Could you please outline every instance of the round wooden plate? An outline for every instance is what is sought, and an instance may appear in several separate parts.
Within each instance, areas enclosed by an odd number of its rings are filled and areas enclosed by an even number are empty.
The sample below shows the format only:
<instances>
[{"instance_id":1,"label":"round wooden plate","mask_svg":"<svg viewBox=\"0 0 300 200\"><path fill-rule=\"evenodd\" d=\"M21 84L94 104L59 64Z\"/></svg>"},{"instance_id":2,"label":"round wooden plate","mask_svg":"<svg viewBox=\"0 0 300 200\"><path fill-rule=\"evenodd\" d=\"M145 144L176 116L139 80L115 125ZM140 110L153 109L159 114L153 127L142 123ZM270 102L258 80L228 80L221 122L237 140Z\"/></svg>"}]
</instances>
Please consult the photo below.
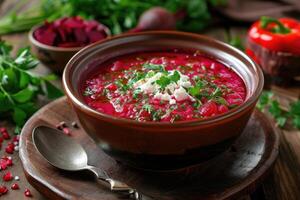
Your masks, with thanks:
<instances>
[{"instance_id":1,"label":"round wooden plate","mask_svg":"<svg viewBox=\"0 0 300 200\"><path fill-rule=\"evenodd\" d=\"M27 179L33 186L43 194L50 199L76 199L93 200L104 199L115 200L121 197L113 193L86 173L72 173L59 170L51 166L47 162L37 151L32 143L32 131L34 127L41 125L56 126L59 122L64 121L70 126L72 131L72 137L82 144L87 151L92 165L103 168L111 177L125 182L132 187L137 189L145 195L144 199L159 199L168 200L183 199L187 200L196 199L230 199L249 192L253 191L258 183L260 183L265 176L270 170L277 156L279 141L278 131L268 119L259 111L255 111L242 135L228 151L208 162L180 170L169 172L149 172L133 169L116 162L101 151L93 142L81 128L77 129L71 127L71 123L77 120L76 116L65 97L63 97L47 105L36 113L27 123L23 128L20 140L20 156Z\"/></svg>"}]
</instances>

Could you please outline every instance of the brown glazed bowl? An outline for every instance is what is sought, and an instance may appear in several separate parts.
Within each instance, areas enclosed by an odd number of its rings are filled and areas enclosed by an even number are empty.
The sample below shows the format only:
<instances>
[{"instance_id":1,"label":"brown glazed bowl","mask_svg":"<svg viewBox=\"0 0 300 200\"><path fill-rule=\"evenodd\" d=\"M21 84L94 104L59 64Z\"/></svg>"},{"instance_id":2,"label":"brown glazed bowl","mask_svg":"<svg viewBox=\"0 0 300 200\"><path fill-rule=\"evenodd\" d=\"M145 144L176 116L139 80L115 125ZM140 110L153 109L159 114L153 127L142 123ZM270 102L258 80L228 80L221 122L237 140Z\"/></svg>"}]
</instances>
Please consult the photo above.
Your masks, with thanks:
<instances>
[{"instance_id":1,"label":"brown glazed bowl","mask_svg":"<svg viewBox=\"0 0 300 200\"><path fill-rule=\"evenodd\" d=\"M228 149L235 140L241 134L247 123L255 107L255 105L262 91L264 79L261 69L246 55L242 52L226 44L210 38L196 34L172 31L151 31L140 33L128 34L115 37L93 44L77 53L68 63L63 74L63 85L69 101L72 105L84 129L105 152L117 160L134 167L143 169L160 170L167 170L176 169L195 164L212 158ZM84 80L96 70L103 62L121 55L131 54L135 52L146 51L159 51L175 49L197 50L226 64L238 73L244 81L247 89L247 95L245 103L223 115L213 117L203 120L175 122L176 123L160 122L142 122L126 119L114 117L94 110L85 104L83 97L79 90Z\"/></svg>"},{"instance_id":2,"label":"brown glazed bowl","mask_svg":"<svg viewBox=\"0 0 300 200\"><path fill-rule=\"evenodd\" d=\"M34 26L30 31L28 36L31 45L31 49L34 55L46 66L56 73L61 74L69 60L80 50L84 48L85 47L75 47L67 48L61 47L51 46L41 43L35 39L33 33L41 26ZM108 36L110 36L110 32L108 28L105 28L106 32Z\"/></svg>"}]
</instances>

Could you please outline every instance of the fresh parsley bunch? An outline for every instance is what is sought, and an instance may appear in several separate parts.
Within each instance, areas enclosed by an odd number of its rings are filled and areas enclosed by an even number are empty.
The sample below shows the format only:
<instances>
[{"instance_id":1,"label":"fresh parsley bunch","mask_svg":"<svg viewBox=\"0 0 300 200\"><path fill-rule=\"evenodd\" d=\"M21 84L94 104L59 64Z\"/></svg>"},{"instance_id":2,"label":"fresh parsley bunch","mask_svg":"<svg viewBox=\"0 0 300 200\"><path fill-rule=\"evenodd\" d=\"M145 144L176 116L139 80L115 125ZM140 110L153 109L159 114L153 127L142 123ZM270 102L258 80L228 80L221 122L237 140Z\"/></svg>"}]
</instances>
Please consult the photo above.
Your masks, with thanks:
<instances>
[{"instance_id":1,"label":"fresh parsley bunch","mask_svg":"<svg viewBox=\"0 0 300 200\"><path fill-rule=\"evenodd\" d=\"M257 108L263 111L267 111L273 116L276 121L276 122L279 127L284 127L288 120L290 119L292 123L292 124L295 128L300 129L300 100L297 101L290 104L288 109L286 110L282 109L280 106L279 102L275 99L274 100L274 95L272 92L268 91L264 91L261 96L258 103L257 104Z\"/></svg>"},{"instance_id":2,"label":"fresh parsley bunch","mask_svg":"<svg viewBox=\"0 0 300 200\"><path fill-rule=\"evenodd\" d=\"M21 127L30 116L37 110L37 106L36 101L38 96L41 95L46 96L50 99L56 98L62 96L63 93L48 81L55 79L57 76L51 75L41 77L31 73L30 70L36 67L39 62L31 54L29 48L20 49L16 57L13 57L11 54L12 47L7 44L3 41L0 41L0 118L10 118L18 126L16 127Z\"/></svg>"}]
</instances>

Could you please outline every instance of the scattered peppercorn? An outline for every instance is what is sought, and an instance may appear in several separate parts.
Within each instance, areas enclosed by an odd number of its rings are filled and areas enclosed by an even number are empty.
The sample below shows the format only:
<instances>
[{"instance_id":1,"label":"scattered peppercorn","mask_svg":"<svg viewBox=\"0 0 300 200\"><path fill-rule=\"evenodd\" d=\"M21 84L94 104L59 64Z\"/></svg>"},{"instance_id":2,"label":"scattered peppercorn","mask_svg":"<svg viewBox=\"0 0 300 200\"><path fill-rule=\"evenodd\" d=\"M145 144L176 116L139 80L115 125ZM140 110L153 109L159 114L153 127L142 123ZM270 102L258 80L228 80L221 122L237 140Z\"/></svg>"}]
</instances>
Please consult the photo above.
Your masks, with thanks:
<instances>
[{"instance_id":1,"label":"scattered peppercorn","mask_svg":"<svg viewBox=\"0 0 300 200\"><path fill-rule=\"evenodd\" d=\"M11 187L12 190L18 190L19 189L19 185L16 183L14 183Z\"/></svg>"},{"instance_id":2,"label":"scattered peppercorn","mask_svg":"<svg viewBox=\"0 0 300 200\"><path fill-rule=\"evenodd\" d=\"M9 172L6 172L3 176L3 181L7 182L12 180L13 178L12 173L8 171Z\"/></svg>"},{"instance_id":3,"label":"scattered peppercorn","mask_svg":"<svg viewBox=\"0 0 300 200\"><path fill-rule=\"evenodd\" d=\"M9 191L8 190L6 186L0 186L0 196L5 194Z\"/></svg>"},{"instance_id":4,"label":"scattered peppercorn","mask_svg":"<svg viewBox=\"0 0 300 200\"><path fill-rule=\"evenodd\" d=\"M31 191L29 189L25 189L24 195L27 197L32 197Z\"/></svg>"}]
</instances>

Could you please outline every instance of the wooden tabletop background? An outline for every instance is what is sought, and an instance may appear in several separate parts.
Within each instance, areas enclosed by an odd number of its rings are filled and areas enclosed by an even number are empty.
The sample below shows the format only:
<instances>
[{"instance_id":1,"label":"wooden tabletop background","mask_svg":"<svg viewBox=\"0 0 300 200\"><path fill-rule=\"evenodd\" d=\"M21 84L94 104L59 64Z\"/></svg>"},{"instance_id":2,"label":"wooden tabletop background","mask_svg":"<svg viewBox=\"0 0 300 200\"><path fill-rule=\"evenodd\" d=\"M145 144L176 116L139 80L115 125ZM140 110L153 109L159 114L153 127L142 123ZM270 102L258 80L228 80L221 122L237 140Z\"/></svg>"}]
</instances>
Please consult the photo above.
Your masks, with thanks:
<instances>
[{"instance_id":1,"label":"wooden tabletop background","mask_svg":"<svg viewBox=\"0 0 300 200\"><path fill-rule=\"evenodd\" d=\"M282 130L279 155L273 171L266 179L262 185L258 187L254 193L240 198L242 200L300 200L300 131L288 126ZM5 196L1 196L0 199L16 200L27 199L24 195L25 188L29 188L34 196L29 199L43 200L45 199L40 193L30 186L25 177L22 168L17 151L12 156L14 164L9 170L15 175L20 176L20 181L17 181L21 189L14 191L10 190ZM221 25L215 26L202 33L221 40L225 40L226 36L225 31L228 27L231 34L241 36L241 38L245 38L247 28L250 24L240 25L233 24L229 26L227 24L226 27ZM281 88L273 86L271 88L280 102L284 108L290 102L297 100L300 96L300 87L286 88ZM12 44L15 49L29 45L26 32L21 34L13 34L0 37L4 40ZM4 14L19 0L7 0L3 2L0 0L2 3L0 9L0 15ZM46 67L41 64L33 71L39 74L46 74L51 73ZM1 120L0 122L0 126L5 126L9 128L11 134L13 133L14 127L10 122ZM4 172L0 170L0 185L4 184L9 187L11 183L3 183L2 178ZM3 146L0 150L0 156L5 155ZM55 84L60 87L61 84L59 79ZM41 102L41 104L45 104L45 102ZM25 6L31 6L29 4Z\"/></svg>"}]
</instances>

